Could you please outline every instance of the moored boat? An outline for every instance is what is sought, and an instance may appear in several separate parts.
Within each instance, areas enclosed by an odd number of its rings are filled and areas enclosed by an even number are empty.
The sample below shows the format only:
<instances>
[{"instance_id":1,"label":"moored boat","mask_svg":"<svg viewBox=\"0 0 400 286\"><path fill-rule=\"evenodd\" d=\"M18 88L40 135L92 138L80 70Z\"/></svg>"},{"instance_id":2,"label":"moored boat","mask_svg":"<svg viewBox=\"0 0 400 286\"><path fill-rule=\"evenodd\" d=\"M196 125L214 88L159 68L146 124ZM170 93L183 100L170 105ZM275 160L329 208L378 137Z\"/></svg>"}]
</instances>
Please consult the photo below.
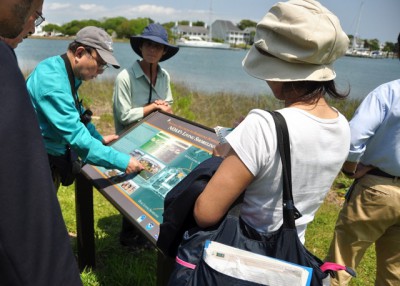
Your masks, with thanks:
<instances>
[{"instance_id":1,"label":"moored boat","mask_svg":"<svg viewBox=\"0 0 400 286\"><path fill-rule=\"evenodd\" d=\"M222 43L216 42L206 41L200 37L198 36L190 36L188 37L183 37L177 40L177 46L182 47L206 48L221 49L230 49L230 44L226 43Z\"/></svg>"}]
</instances>

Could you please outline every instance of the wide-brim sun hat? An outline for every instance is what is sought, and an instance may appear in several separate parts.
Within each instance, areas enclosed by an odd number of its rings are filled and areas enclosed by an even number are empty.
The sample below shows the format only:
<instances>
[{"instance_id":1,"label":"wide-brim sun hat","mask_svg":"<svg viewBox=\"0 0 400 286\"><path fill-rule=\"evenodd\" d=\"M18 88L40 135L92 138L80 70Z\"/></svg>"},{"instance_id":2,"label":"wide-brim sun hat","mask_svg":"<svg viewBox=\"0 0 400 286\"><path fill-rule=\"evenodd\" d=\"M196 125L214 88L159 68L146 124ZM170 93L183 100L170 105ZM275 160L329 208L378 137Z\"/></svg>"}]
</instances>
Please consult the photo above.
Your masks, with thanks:
<instances>
[{"instance_id":1,"label":"wide-brim sun hat","mask_svg":"<svg viewBox=\"0 0 400 286\"><path fill-rule=\"evenodd\" d=\"M158 24L149 24L143 31L141 35L137 36L131 36L130 41L131 46L134 51L143 59L142 53L140 49L141 44L143 40L149 40L157 43L162 44L166 47L165 50L165 54L161 57L160 62L168 59L172 57L179 51L179 47L173 45L168 42L168 35L166 31L162 25Z\"/></svg>"},{"instance_id":2,"label":"wide-brim sun hat","mask_svg":"<svg viewBox=\"0 0 400 286\"><path fill-rule=\"evenodd\" d=\"M81 29L76 35L75 41L84 45L94 48L98 53L103 60L108 64L112 65L116 69L120 68L120 65L116 59L113 54L113 43L112 39L105 30L94 26L88 26Z\"/></svg>"},{"instance_id":3,"label":"wide-brim sun hat","mask_svg":"<svg viewBox=\"0 0 400 286\"><path fill-rule=\"evenodd\" d=\"M333 79L337 76L332 65L334 61L345 54L349 44L349 39L341 27L339 19L331 12L315 0L293 0L275 4L257 25L254 43L243 60L242 64L245 71L253 77L270 81L328 81Z\"/></svg>"}]
</instances>

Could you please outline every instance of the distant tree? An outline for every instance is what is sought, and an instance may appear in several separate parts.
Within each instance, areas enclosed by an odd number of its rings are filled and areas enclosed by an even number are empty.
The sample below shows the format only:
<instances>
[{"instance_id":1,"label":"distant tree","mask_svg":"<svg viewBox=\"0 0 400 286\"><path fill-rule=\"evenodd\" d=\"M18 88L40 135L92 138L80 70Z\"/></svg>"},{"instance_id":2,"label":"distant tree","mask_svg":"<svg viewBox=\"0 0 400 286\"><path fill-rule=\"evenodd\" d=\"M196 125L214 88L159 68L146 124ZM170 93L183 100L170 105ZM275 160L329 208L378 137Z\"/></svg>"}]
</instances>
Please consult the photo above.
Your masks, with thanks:
<instances>
[{"instance_id":1,"label":"distant tree","mask_svg":"<svg viewBox=\"0 0 400 286\"><path fill-rule=\"evenodd\" d=\"M139 18L130 20L124 22L119 25L115 31L116 31L118 39L119 38L128 38L133 35L137 35L141 34L145 27L154 21L148 18Z\"/></svg>"},{"instance_id":2,"label":"distant tree","mask_svg":"<svg viewBox=\"0 0 400 286\"><path fill-rule=\"evenodd\" d=\"M181 21L178 21L178 25L188 26L189 25L189 21L185 20Z\"/></svg>"},{"instance_id":3,"label":"distant tree","mask_svg":"<svg viewBox=\"0 0 400 286\"><path fill-rule=\"evenodd\" d=\"M172 22L163 23L162 26L166 29L168 30L174 27L175 26L175 22L170 21Z\"/></svg>"},{"instance_id":4,"label":"distant tree","mask_svg":"<svg viewBox=\"0 0 400 286\"><path fill-rule=\"evenodd\" d=\"M254 43L255 31L251 31L250 34L249 40L249 44L252 45Z\"/></svg>"},{"instance_id":5,"label":"distant tree","mask_svg":"<svg viewBox=\"0 0 400 286\"><path fill-rule=\"evenodd\" d=\"M87 19L89 20L82 20L80 21L80 25L82 28L85 27L90 26L94 26L104 28L103 25L103 23L97 20L91 19Z\"/></svg>"},{"instance_id":6,"label":"distant tree","mask_svg":"<svg viewBox=\"0 0 400 286\"><path fill-rule=\"evenodd\" d=\"M112 18L107 18L102 22L102 26L105 30L110 31L116 31L117 27L123 23L124 22L129 21L124 17L116 17Z\"/></svg>"},{"instance_id":7,"label":"distant tree","mask_svg":"<svg viewBox=\"0 0 400 286\"><path fill-rule=\"evenodd\" d=\"M117 35L117 38L126 38L133 34L132 33L133 28L131 28L131 25L129 20L122 22L116 29L115 31Z\"/></svg>"},{"instance_id":8,"label":"distant tree","mask_svg":"<svg viewBox=\"0 0 400 286\"><path fill-rule=\"evenodd\" d=\"M168 34L168 38L169 38L171 42L175 42L174 41L176 38L173 34L171 29L175 26L175 22L166 22L168 23L163 23L162 25L166 30ZM172 39L174 40L171 40Z\"/></svg>"},{"instance_id":9,"label":"distant tree","mask_svg":"<svg viewBox=\"0 0 400 286\"><path fill-rule=\"evenodd\" d=\"M44 26L43 26L42 30L47 33L50 33L54 31L56 32L60 32L64 34L64 33L63 29L59 26L55 24L50 24L50 23L48 24Z\"/></svg>"},{"instance_id":10,"label":"distant tree","mask_svg":"<svg viewBox=\"0 0 400 286\"><path fill-rule=\"evenodd\" d=\"M253 21L249 20L248 20L244 19L246 20L241 20L237 25L238 28L242 30L244 30L249 27L256 27L257 23Z\"/></svg>"},{"instance_id":11,"label":"distant tree","mask_svg":"<svg viewBox=\"0 0 400 286\"><path fill-rule=\"evenodd\" d=\"M365 40L368 44L368 49L369 47L370 51L378 50L380 49L379 40L377 39L373 39L369 40Z\"/></svg>"},{"instance_id":12,"label":"distant tree","mask_svg":"<svg viewBox=\"0 0 400 286\"><path fill-rule=\"evenodd\" d=\"M383 51L388 52L396 52L395 44L391 42L385 42L383 49Z\"/></svg>"},{"instance_id":13,"label":"distant tree","mask_svg":"<svg viewBox=\"0 0 400 286\"><path fill-rule=\"evenodd\" d=\"M77 32L85 26L82 22L77 20L74 20L72 21L62 25L62 32L66 35L71 35L69 36L76 35Z\"/></svg>"},{"instance_id":14,"label":"distant tree","mask_svg":"<svg viewBox=\"0 0 400 286\"><path fill-rule=\"evenodd\" d=\"M205 23L202 21L195 21L197 22L192 22L192 26L196 26L203 27L205 26Z\"/></svg>"}]
</instances>

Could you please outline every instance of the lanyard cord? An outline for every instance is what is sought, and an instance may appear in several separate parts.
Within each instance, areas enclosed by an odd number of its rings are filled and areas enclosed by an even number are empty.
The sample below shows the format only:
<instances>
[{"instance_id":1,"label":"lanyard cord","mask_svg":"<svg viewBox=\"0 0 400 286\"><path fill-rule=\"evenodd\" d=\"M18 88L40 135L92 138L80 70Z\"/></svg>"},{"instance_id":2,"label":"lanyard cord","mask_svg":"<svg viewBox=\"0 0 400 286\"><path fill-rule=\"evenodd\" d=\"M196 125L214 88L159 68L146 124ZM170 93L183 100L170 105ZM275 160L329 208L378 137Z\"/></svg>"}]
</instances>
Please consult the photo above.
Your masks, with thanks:
<instances>
[{"instance_id":1,"label":"lanyard cord","mask_svg":"<svg viewBox=\"0 0 400 286\"><path fill-rule=\"evenodd\" d=\"M152 83L152 63L150 63L150 79L149 83L150 87L149 93L148 104L150 104L151 103L152 93L153 88Z\"/></svg>"}]
</instances>

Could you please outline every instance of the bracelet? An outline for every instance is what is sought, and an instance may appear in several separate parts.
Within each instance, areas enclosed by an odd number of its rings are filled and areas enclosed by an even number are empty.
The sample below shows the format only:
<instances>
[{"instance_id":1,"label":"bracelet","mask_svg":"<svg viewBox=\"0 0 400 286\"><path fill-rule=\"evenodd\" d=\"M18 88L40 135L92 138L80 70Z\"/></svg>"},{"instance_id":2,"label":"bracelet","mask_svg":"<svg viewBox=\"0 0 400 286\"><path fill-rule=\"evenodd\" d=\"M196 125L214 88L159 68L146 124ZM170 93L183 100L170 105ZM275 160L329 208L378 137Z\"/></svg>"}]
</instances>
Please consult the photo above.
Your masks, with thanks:
<instances>
[{"instance_id":1,"label":"bracelet","mask_svg":"<svg viewBox=\"0 0 400 286\"><path fill-rule=\"evenodd\" d=\"M341 171L343 174L349 177L351 177L355 175L355 171L350 172L345 170L342 168Z\"/></svg>"}]
</instances>

